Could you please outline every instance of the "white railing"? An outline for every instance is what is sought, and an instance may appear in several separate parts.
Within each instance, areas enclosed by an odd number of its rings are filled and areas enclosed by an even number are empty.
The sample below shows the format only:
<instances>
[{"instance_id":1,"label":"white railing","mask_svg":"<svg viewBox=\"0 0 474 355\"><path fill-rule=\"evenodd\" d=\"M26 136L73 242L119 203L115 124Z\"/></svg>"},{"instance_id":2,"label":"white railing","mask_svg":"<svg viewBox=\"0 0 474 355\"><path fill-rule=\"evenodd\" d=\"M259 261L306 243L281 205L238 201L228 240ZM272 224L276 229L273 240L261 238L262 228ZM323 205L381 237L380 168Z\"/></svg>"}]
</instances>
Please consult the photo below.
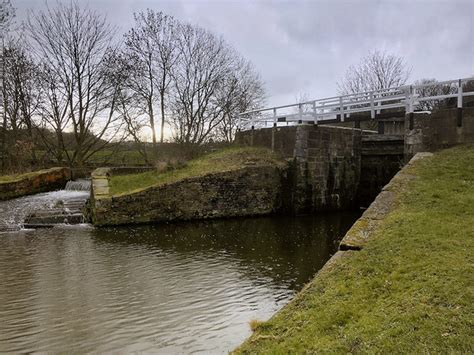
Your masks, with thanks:
<instances>
[{"instance_id":1,"label":"white railing","mask_svg":"<svg viewBox=\"0 0 474 355\"><path fill-rule=\"evenodd\" d=\"M375 119L377 114L384 110L400 108L404 108L407 113L413 112L425 102L435 102L451 98L457 98L457 107L462 108L463 102L463 97L474 96L474 77L417 85L404 86L360 93L332 97L308 101L300 103L259 109L240 113L238 117L238 126L240 130L253 129L307 122L316 124L337 119L343 121L354 113L370 113L371 119ZM466 89L465 83L473 82L472 88Z\"/></svg>"}]
</instances>

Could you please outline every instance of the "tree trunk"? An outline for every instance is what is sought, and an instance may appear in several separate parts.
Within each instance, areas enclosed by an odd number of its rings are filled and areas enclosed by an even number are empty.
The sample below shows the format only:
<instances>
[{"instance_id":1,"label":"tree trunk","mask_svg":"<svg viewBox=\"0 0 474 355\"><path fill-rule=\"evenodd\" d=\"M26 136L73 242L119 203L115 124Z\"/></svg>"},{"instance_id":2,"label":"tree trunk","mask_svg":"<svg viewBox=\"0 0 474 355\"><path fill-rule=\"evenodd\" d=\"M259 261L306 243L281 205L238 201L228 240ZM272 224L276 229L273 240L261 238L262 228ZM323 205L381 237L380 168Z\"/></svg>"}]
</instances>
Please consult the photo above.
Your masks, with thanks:
<instances>
[{"instance_id":1,"label":"tree trunk","mask_svg":"<svg viewBox=\"0 0 474 355\"><path fill-rule=\"evenodd\" d=\"M150 125L152 132L152 136L153 148L155 154L156 152L157 142L155 128L154 114L153 109L153 105L150 99L148 103L149 109L149 115Z\"/></svg>"},{"instance_id":2,"label":"tree trunk","mask_svg":"<svg viewBox=\"0 0 474 355\"><path fill-rule=\"evenodd\" d=\"M163 143L164 139L164 131L165 119L165 115L164 92L163 92L161 93L160 94L160 99L161 117L161 122L160 139L160 143Z\"/></svg>"},{"instance_id":3,"label":"tree trunk","mask_svg":"<svg viewBox=\"0 0 474 355\"><path fill-rule=\"evenodd\" d=\"M7 154L6 150L7 144L6 146L7 132L7 117L6 112L4 112L3 119L2 130L2 134L1 138L2 142L1 147L1 153L0 151L1 157L1 163L2 173L4 173L6 168L6 160Z\"/></svg>"}]
</instances>

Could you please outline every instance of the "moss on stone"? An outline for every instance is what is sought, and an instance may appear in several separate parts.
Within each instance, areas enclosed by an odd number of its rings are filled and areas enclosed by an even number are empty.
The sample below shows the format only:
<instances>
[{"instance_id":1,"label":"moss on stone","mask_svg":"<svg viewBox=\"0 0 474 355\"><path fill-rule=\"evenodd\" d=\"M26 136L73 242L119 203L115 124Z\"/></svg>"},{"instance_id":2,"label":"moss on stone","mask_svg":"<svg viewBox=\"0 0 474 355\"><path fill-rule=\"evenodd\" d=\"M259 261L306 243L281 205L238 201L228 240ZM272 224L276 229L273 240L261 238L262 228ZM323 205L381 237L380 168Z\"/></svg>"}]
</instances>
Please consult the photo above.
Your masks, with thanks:
<instances>
[{"instance_id":1,"label":"moss on stone","mask_svg":"<svg viewBox=\"0 0 474 355\"><path fill-rule=\"evenodd\" d=\"M17 182L24 180L32 179L40 175L42 175L50 173L55 171L59 168L51 168L49 169L44 169L20 174L0 175L0 184L4 184L8 183Z\"/></svg>"},{"instance_id":2,"label":"moss on stone","mask_svg":"<svg viewBox=\"0 0 474 355\"><path fill-rule=\"evenodd\" d=\"M474 236L474 146L462 146L443 151L410 165L394 178L385 191L397 192L397 203L379 219L367 219L356 226L355 232L362 232L365 224L370 230L369 221L375 221L378 225L370 231L362 250L337 252L341 257L334 259L318 273L314 280L285 307L263 326L259 326L255 333L235 352L249 354L332 353L472 353L474 348L473 305L474 294L472 273Z\"/></svg>"},{"instance_id":3,"label":"moss on stone","mask_svg":"<svg viewBox=\"0 0 474 355\"><path fill-rule=\"evenodd\" d=\"M112 196L138 192L147 188L176 182L184 179L202 176L216 173L236 170L249 166L254 166L273 165L282 166L286 163L279 156L268 149L253 147L233 147L209 154L194 160L189 161L184 167L174 170L163 172L153 171L136 174L121 175L111 176L109 180L109 192Z\"/></svg>"},{"instance_id":4,"label":"moss on stone","mask_svg":"<svg viewBox=\"0 0 474 355\"><path fill-rule=\"evenodd\" d=\"M63 187L70 178L71 176L71 172L69 168L55 167L56 168L45 169L24 174L6 175L0 177L0 200L5 200L35 193L49 191Z\"/></svg>"}]
</instances>

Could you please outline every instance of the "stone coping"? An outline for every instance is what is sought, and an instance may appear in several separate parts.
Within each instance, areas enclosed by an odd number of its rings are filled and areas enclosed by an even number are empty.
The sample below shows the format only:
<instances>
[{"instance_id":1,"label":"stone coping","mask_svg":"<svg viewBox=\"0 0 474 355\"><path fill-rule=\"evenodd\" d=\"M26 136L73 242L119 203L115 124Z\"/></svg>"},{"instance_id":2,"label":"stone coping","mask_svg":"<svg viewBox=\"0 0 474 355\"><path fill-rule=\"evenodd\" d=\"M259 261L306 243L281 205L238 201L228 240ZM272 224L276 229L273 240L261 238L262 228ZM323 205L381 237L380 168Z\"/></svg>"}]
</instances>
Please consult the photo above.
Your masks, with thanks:
<instances>
[{"instance_id":1,"label":"stone coping","mask_svg":"<svg viewBox=\"0 0 474 355\"><path fill-rule=\"evenodd\" d=\"M109 192L109 178L114 175L121 175L135 173L140 173L148 171L155 169L154 167L103 167L95 169L91 174L92 182L92 193L94 197L99 199L104 198L110 197Z\"/></svg>"},{"instance_id":2,"label":"stone coping","mask_svg":"<svg viewBox=\"0 0 474 355\"><path fill-rule=\"evenodd\" d=\"M317 273L311 281L307 283L285 307L272 316L274 317L292 304L303 302L308 292L313 292L311 289L318 284L318 281L330 277L333 272L338 272L338 267L342 260L353 257L357 252L363 248L373 235L377 228L381 226L383 220L389 213L395 209L400 200L400 192L406 191L408 182L417 177L407 171L414 163L424 158L432 156L432 153L422 152L416 154L391 180L383 189L376 199L350 229L342 240L339 249L324 265ZM252 342L256 340L255 335L251 335L244 343ZM238 348L231 352L231 354L242 353L242 349Z\"/></svg>"},{"instance_id":3,"label":"stone coping","mask_svg":"<svg viewBox=\"0 0 474 355\"><path fill-rule=\"evenodd\" d=\"M105 198L109 197L109 178L112 172L112 168L99 168L94 170L91 174L92 183L91 186L91 192L94 199L98 199Z\"/></svg>"},{"instance_id":4,"label":"stone coping","mask_svg":"<svg viewBox=\"0 0 474 355\"><path fill-rule=\"evenodd\" d=\"M366 211L363 214L354 224L346 234L340 244L340 250L359 250L363 248L375 230L381 225L383 220L399 203L401 193L407 190L407 183L417 177L407 171L412 165L417 161L433 155L432 153L420 152L415 155L392 179L382 190Z\"/></svg>"}]
</instances>

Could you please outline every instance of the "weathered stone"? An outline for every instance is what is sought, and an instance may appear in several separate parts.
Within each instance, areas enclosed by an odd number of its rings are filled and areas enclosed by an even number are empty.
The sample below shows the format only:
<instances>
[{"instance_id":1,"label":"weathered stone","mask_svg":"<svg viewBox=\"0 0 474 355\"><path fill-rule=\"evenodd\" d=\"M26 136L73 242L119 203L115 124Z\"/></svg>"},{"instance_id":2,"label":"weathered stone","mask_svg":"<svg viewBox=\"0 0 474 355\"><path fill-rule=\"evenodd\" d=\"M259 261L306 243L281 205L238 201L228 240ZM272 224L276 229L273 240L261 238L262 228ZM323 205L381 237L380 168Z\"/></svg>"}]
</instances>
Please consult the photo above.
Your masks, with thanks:
<instances>
[{"instance_id":1,"label":"weathered stone","mask_svg":"<svg viewBox=\"0 0 474 355\"><path fill-rule=\"evenodd\" d=\"M287 166L265 165L248 166L235 170L206 175L201 177L188 178L177 182L152 187L136 192L124 195L110 196L106 194L98 194L104 190L96 190L93 175L92 218L94 224L99 226L141 223L164 222L178 220L205 219L210 218L244 216L268 214L280 210L283 206L282 185L287 173Z\"/></svg>"},{"instance_id":2,"label":"weathered stone","mask_svg":"<svg viewBox=\"0 0 474 355\"><path fill-rule=\"evenodd\" d=\"M23 176L20 175L18 179L13 181L0 182L0 200L5 200L18 197L37 193L50 191L62 188L65 186L67 181L71 179L71 172L69 168L61 167L56 167L54 168L46 169L27 174Z\"/></svg>"},{"instance_id":3,"label":"weathered stone","mask_svg":"<svg viewBox=\"0 0 474 355\"><path fill-rule=\"evenodd\" d=\"M415 112L412 117L408 114L405 119L405 155L409 158L420 152L431 152L446 148L463 143L474 143L474 107L467 107L460 109L454 108L435 110L430 113L425 112L417 113ZM411 119L413 124L410 128L410 123Z\"/></svg>"},{"instance_id":4,"label":"weathered stone","mask_svg":"<svg viewBox=\"0 0 474 355\"><path fill-rule=\"evenodd\" d=\"M412 165L419 160L431 156L433 153L417 153L403 169L399 171L382 191L358 220L354 224L346 234L340 244L340 250L358 250L363 248L367 242L372 236L374 232L391 211L396 207L400 199L400 194L406 190L410 181L416 178L409 170Z\"/></svg>"},{"instance_id":5,"label":"weathered stone","mask_svg":"<svg viewBox=\"0 0 474 355\"><path fill-rule=\"evenodd\" d=\"M290 193L291 208L296 214L330 210L345 209L352 207L356 199L357 189L359 182L360 170L361 130L344 127L340 127L309 125L300 125L281 128L280 135L274 137L275 150L289 158L294 159L293 183ZM240 132L237 137L237 142L244 144L250 144L249 134L253 136L253 145L271 148L270 141L271 130L264 130Z\"/></svg>"}]
</instances>

